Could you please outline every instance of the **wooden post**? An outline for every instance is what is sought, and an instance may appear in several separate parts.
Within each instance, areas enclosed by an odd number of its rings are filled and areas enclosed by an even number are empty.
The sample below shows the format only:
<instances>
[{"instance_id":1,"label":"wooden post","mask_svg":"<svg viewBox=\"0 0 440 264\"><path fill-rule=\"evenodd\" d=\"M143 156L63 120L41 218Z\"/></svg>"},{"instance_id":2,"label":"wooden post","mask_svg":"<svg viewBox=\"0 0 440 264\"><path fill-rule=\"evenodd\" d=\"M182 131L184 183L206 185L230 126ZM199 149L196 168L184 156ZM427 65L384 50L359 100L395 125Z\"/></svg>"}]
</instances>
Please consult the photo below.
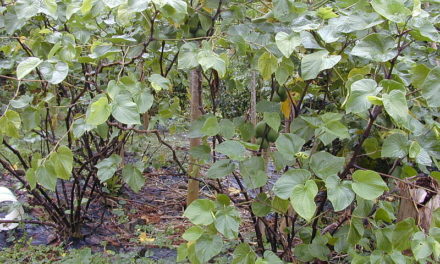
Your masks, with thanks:
<instances>
[{"instance_id":1,"label":"wooden post","mask_svg":"<svg viewBox=\"0 0 440 264\"><path fill-rule=\"evenodd\" d=\"M189 82L191 98L191 121L195 121L202 115L201 110L202 105L201 86L201 75L200 68L192 69L189 74ZM199 194L199 182L196 180L190 179L188 180L187 201L187 206L192 202L198 198ZM193 165L196 160L190 157L190 164L188 174L190 177L197 178L199 177L199 167ZM201 145L201 138L190 138L190 148Z\"/></svg>"}]
</instances>

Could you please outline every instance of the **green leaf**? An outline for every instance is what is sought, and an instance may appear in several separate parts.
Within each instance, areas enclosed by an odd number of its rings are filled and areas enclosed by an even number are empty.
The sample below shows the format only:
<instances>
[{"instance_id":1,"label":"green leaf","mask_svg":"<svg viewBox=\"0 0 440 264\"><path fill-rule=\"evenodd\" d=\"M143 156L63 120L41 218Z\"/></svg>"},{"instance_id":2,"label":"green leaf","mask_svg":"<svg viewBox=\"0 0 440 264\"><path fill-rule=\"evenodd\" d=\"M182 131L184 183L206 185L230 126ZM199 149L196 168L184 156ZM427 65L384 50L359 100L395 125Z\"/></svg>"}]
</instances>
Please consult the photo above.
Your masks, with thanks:
<instances>
[{"instance_id":1,"label":"green leaf","mask_svg":"<svg viewBox=\"0 0 440 264\"><path fill-rule=\"evenodd\" d=\"M39 11L40 5L40 1L28 0L18 0L15 5L15 10L17 14L18 19L28 19L36 15ZM22 78L17 78L20 79Z\"/></svg>"},{"instance_id":2,"label":"green leaf","mask_svg":"<svg viewBox=\"0 0 440 264\"><path fill-rule=\"evenodd\" d=\"M7 110L7 112L0 117L0 135L2 134L10 137L19 138L19 129L21 126L21 120L20 115L16 112L12 110Z\"/></svg>"},{"instance_id":3,"label":"green leaf","mask_svg":"<svg viewBox=\"0 0 440 264\"><path fill-rule=\"evenodd\" d=\"M382 88L377 86L377 84L374 80L370 79L363 79L354 82L351 86L350 93L345 105L346 111L348 113L361 113L368 110L371 106L370 100L368 100L368 96L376 96L380 92Z\"/></svg>"},{"instance_id":4,"label":"green leaf","mask_svg":"<svg viewBox=\"0 0 440 264\"><path fill-rule=\"evenodd\" d=\"M205 145L197 145L199 146L195 146L190 149L189 154L194 158L202 160L210 160L211 158L211 149L209 146Z\"/></svg>"},{"instance_id":5,"label":"green leaf","mask_svg":"<svg viewBox=\"0 0 440 264\"><path fill-rule=\"evenodd\" d=\"M284 32L278 32L275 37L276 44L281 53L288 59L295 49L297 47L302 44L301 43L301 38L299 33L295 32L288 34Z\"/></svg>"},{"instance_id":6,"label":"green leaf","mask_svg":"<svg viewBox=\"0 0 440 264\"><path fill-rule=\"evenodd\" d=\"M17 79L21 80L22 79L31 72L38 66L43 62L43 61L38 58L34 57L29 57L19 63L16 70Z\"/></svg>"},{"instance_id":7,"label":"green leaf","mask_svg":"<svg viewBox=\"0 0 440 264\"><path fill-rule=\"evenodd\" d=\"M275 195L282 199L288 199L292 193L293 189L296 185L303 184L311 177L311 173L309 171L302 169L290 169L284 173L276 182L273 187L273 191Z\"/></svg>"},{"instance_id":8,"label":"green leaf","mask_svg":"<svg viewBox=\"0 0 440 264\"><path fill-rule=\"evenodd\" d=\"M414 218L409 217L411 218L406 218L405 220L401 221L396 224L392 234L392 239L391 239L393 246L394 249L401 251L403 251L410 248L411 240L412 237L414 233L418 231L418 227L416 226Z\"/></svg>"},{"instance_id":9,"label":"green leaf","mask_svg":"<svg viewBox=\"0 0 440 264\"><path fill-rule=\"evenodd\" d=\"M352 217L350 221L349 232L348 231L347 241L349 244L354 245L358 243L359 241L363 236L365 231L363 223L361 218L356 217Z\"/></svg>"},{"instance_id":10,"label":"green leaf","mask_svg":"<svg viewBox=\"0 0 440 264\"><path fill-rule=\"evenodd\" d=\"M332 8L330 7L321 7L317 10L317 14L320 18L325 19L335 18L339 16L335 13L334 13Z\"/></svg>"},{"instance_id":11,"label":"green leaf","mask_svg":"<svg viewBox=\"0 0 440 264\"><path fill-rule=\"evenodd\" d=\"M424 82L425 82L426 78L431 71L432 70L425 65L423 64L414 64L411 69L410 71L411 75L411 82L415 88L420 89L421 89Z\"/></svg>"},{"instance_id":12,"label":"green leaf","mask_svg":"<svg viewBox=\"0 0 440 264\"><path fill-rule=\"evenodd\" d=\"M347 181L342 181L336 176L332 176L326 178L325 182L327 190L328 198L332 202L333 207L336 212L341 211L348 207L353 201L355 197L355 195L351 189L351 182Z\"/></svg>"},{"instance_id":13,"label":"green leaf","mask_svg":"<svg viewBox=\"0 0 440 264\"><path fill-rule=\"evenodd\" d=\"M194 201L188 206L183 215L189 219L193 224L198 225L209 225L214 222L213 212L215 208L215 204L213 201L205 199L199 199Z\"/></svg>"},{"instance_id":14,"label":"green leaf","mask_svg":"<svg viewBox=\"0 0 440 264\"><path fill-rule=\"evenodd\" d=\"M329 55L329 52L326 50L322 50L313 53L305 55L302 59L301 64L301 75L304 80L308 80L316 78L320 72L324 70L333 68L341 59L341 55Z\"/></svg>"},{"instance_id":15,"label":"green leaf","mask_svg":"<svg viewBox=\"0 0 440 264\"><path fill-rule=\"evenodd\" d=\"M239 231L240 217L239 213L234 207L230 206L229 206L225 208L217 211L215 215L215 219L214 224L218 232L219 232L224 235L227 239L232 239L237 238L238 232Z\"/></svg>"},{"instance_id":16,"label":"green leaf","mask_svg":"<svg viewBox=\"0 0 440 264\"><path fill-rule=\"evenodd\" d=\"M56 176L61 179L68 180L69 180L72 172L73 166L73 154L71 150L67 147L65 146L60 146L56 152L52 153L50 157L48 162L52 167L53 165L53 169L56 173ZM46 166L48 165L47 163Z\"/></svg>"},{"instance_id":17,"label":"green leaf","mask_svg":"<svg viewBox=\"0 0 440 264\"><path fill-rule=\"evenodd\" d=\"M208 169L207 173L207 177L210 178L217 179L222 178L232 173L235 169L235 165L230 160L226 159L227 160L220 160L216 162Z\"/></svg>"},{"instance_id":18,"label":"green leaf","mask_svg":"<svg viewBox=\"0 0 440 264\"><path fill-rule=\"evenodd\" d=\"M240 243L235 249L233 253L233 258L231 264L254 264L256 260L257 256L250 246L246 243Z\"/></svg>"},{"instance_id":19,"label":"green leaf","mask_svg":"<svg viewBox=\"0 0 440 264\"><path fill-rule=\"evenodd\" d=\"M137 124L141 124L140 119L138 108L136 104L132 100L131 96L125 93L126 94L121 94L116 97L112 104L113 107L112 112L113 117L118 121L124 124L132 125Z\"/></svg>"},{"instance_id":20,"label":"green leaf","mask_svg":"<svg viewBox=\"0 0 440 264\"><path fill-rule=\"evenodd\" d=\"M196 258L202 263L208 263L208 261L221 252L223 245L223 241L221 237L217 235L212 235L204 234L197 240L195 246L195 250Z\"/></svg>"},{"instance_id":21,"label":"green leaf","mask_svg":"<svg viewBox=\"0 0 440 264\"><path fill-rule=\"evenodd\" d=\"M52 62L45 61L45 62L41 64L40 69L44 79L48 81L49 83L54 84L58 84L60 83L67 77L69 69L67 63L59 61L55 63L50 63Z\"/></svg>"},{"instance_id":22,"label":"green leaf","mask_svg":"<svg viewBox=\"0 0 440 264\"><path fill-rule=\"evenodd\" d=\"M199 63L197 59L197 52L198 48L196 43L192 42L188 42L181 46L180 51L178 57L178 69L183 69L183 70L187 69L191 69L196 67L200 64Z\"/></svg>"},{"instance_id":23,"label":"green leaf","mask_svg":"<svg viewBox=\"0 0 440 264\"><path fill-rule=\"evenodd\" d=\"M273 112L264 112L263 117L263 119L270 127L276 131L278 131L281 123L281 119L279 113Z\"/></svg>"},{"instance_id":24,"label":"green leaf","mask_svg":"<svg viewBox=\"0 0 440 264\"><path fill-rule=\"evenodd\" d=\"M45 188L52 191L55 191L57 179L56 175L52 169L48 167L47 167L43 164L36 169L35 173L37 180L38 184L39 184Z\"/></svg>"},{"instance_id":25,"label":"green leaf","mask_svg":"<svg viewBox=\"0 0 440 264\"><path fill-rule=\"evenodd\" d=\"M316 210L316 205L314 199L318 192L318 188L316 184L313 180L309 180L304 184L299 184L294 187L292 193L290 197L290 201L292 205L294 210L303 218L308 221L310 221L314 215Z\"/></svg>"},{"instance_id":26,"label":"green leaf","mask_svg":"<svg viewBox=\"0 0 440 264\"><path fill-rule=\"evenodd\" d=\"M364 199L369 200L373 200L377 198L382 195L384 191L389 190L386 184L378 173L374 171L368 170L357 170L352 174L353 182L352 187L354 192L358 195Z\"/></svg>"},{"instance_id":27,"label":"green leaf","mask_svg":"<svg viewBox=\"0 0 440 264\"><path fill-rule=\"evenodd\" d=\"M247 188L252 189L258 188L264 186L267 182L268 178L265 171L265 165L263 158L259 157L252 157L244 161L240 162L239 168L245 184Z\"/></svg>"},{"instance_id":28,"label":"green leaf","mask_svg":"<svg viewBox=\"0 0 440 264\"><path fill-rule=\"evenodd\" d=\"M412 12L407 8L405 6L405 2L402 0L372 0L371 3L372 6L375 11L387 19L394 22L399 23L404 23L407 19L408 16L411 16Z\"/></svg>"},{"instance_id":29,"label":"green leaf","mask_svg":"<svg viewBox=\"0 0 440 264\"><path fill-rule=\"evenodd\" d=\"M264 80L269 80L274 72L277 70L278 66L278 61L276 57L270 53L269 52L265 52L259 57L258 62L258 69L260 73Z\"/></svg>"},{"instance_id":30,"label":"green leaf","mask_svg":"<svg viewBox=\"0 0 440 264\"><path fill-rule=\"evenodd\" d=\"M197 59L198 63L202 66L203 70L206 71L209 69L213 69L217 71L220 77L224 77L226 73L226 62L218 55L212 51L210 50L205 50L207 49L200 51L197 55Z\"/></svg>"},{"instance_id":31,"label":"green leaf","mask_svg":"<svg viewBox=\"0 0 440 264\"><path fill-rule=\"evenodd\" d=\"M384 141L382 148L381 155L382 157L397 158L402 158L408 155L409 143L407 136L401 133L394 133L387 137Z\"/></svg>"},{"instance_id":32,"label":"green leaf","mask_svg":"<svg viewBox=\"0 0 440 264\"><path fill-rule=\"evenodd\" d=\"M107 0L103 1L106 6L108 6L108 7L113 9L113 8L117 7L125 2L124 0Z\"/></svg>"},{"instance_id":33,"label":"green leaf","mask_svg":"<svg viewBox=\"0 0 440 264\"><path fill-rule=\"evenodd\" d=\"M296 154L301 151L302 146L305 144L305 140L298 136L294 134L286 133L281 133L275 143L276 146L279 152L288 160L292 160L295 158L295 154Z\"/></svg>"},{"instance_id":34,"label":"green leaf","mask_svg":"<svg viewBox=\"0 0 440 264\"><path fill-rule=\"evenodd\" d=\"M194 241L200 238L204 232L203 228L199 226L192 226L186 230L184 234L182 234L182 238L186 240L187 241Z\"/></svg>"},{"instance_id":35,"label":"green leaf","mask_svg":"<svg viewBox=\"0 0 440 264\"><path fill-rule=\"evenodd\" d=\"M152 74L148 79L150 82L152 86L155 91L161 91L162 89L166 90L170 90L172 88L172 84L171 83L168 79L164 77L159 74Z\"/></svg>"},{"instance_id":36,"label":"green leaf","mask_svg":"<svg viewBox=\"0 0 440 264\"><path fill-rule=\"evenodd\" d=\"M234 160L242 161L246 159L245 152L246 154L246 150L244 146L238 142L233 140L228 140L223 142L216 147L216 151L223 154L227 155L229 157Z\"/></svg>"},{"instance_id":37,"label":"green leaf","mask_svg":"<svg viewBox=\"0 0 440 264\"><path fill-rule=\"evenodd\" d=\"M269 197L268 197L266 193L259 193L251 205L252 211L256 217L263 217L267 215L271 212L271 201Z\"/></svg>"},{"instance_id":38,"label":"green leaf","mask_svg":"<svg viewBox=\"0 0 440 264\"><path fill-rule=\"evenodd\" d=\"M220 122L220 135L221 135L227 139L231 139L234 135L235 131L235 126L232 121L231 121L228 119L222 119Z\"/></svg>"},{"instance_id":39,"label":"green leaf","mask_svg":"<svg viewBox=\"0 0 440 264\"><path fill-rule=\"evenodd\" d=\"M369 35L357 43L355 47L351 50L351 55L357 56L366 59L378 62L385 62L390 60L394 58L397 54L396 44L394 38L388 35L376 33Z\"/></svg>"},{"instance_id":40,"label":"green leaf","mask_svg":"<svg viewBox=\"0 0 440 264\"><path fill-rule=\"evenodd\" d=\"M183 23L187 14L187 5L185 1L181 0L153 0L154 5L155 4L160 8L161 14L168 18L172 20L176 23L179 24Z\"/></svg>"},{"instance_id":41,"label":"green leaf","mask_svg":"<svg viewBox=\"0 0 440 264\"><path fill-rule=\"evenodd\" d=\"M88 14L90 11L92 9L94 0L83 0L82 4L80 8L81 13L84 15Z\"/></svg>"},{"instance_id":42,"label":"green leaf","mask_svg":"<svg viewBox=\"0 0 440 264\"><path fill-rule=\"evenodd\" d=\"M97 176L98 178L101 182L102 183L108 180L113 177L113 176L116 172L117 171L119 166L122 161L122 159L119 155L113 154L111 156L105 159L104 159L97 164L96 167L98 169Z\"/></svg>"},{"instance_id":43,"label":"green leaf","mask_svg":"<svg viewBox=\"0 0 440 264\"><path fill-rule=\"evenodd\" d=\"M328 177L333 175L337 175L341 171L343 167L345 162L345 158L341 157L337 157L327 152L319 152L312 155L310 159L310 167L316 175L320 178L324 180Z\"/></svg>"},{"instance_id":44,"label":"green leaf","mask_svg":"<svg viewBox=\"0 0 440 264\"><path fill-rule=\"evenodd\" d=\"M397 125L401 127L408 128L408 112L409 112L406 98L405 93L399 90L393 90L388 94L384 94L382 95L384 107L387 113L391 116L393 120Z\"/></svg>"},{"instance_id":45,"label":"green leaf","mask_svg":"<svg viewBox=\"0 0 440 264\"><path fill-rule=\"evenodd\" d=\"M419 231L419 232L415 233L411 240L411 249L413 253L416 260L419 261L423 259L428 258L432 253L431 247L430 244L427 239L425 234L423 232Z\"/></svg>"},{"instance_id":46,"label":"green leaf","mask_svg":"<svg viewBox=\"0 0 440 264\"><path fill-rule=\"evenodd\" d=\"M95 126L102 124L106 122L111 113L111 108L106 97L100 97L99 99L91 104L86 114L86 123L90 125L97 125Z\"/></svg>"},{"instance_id":47,"label":"green leaf","mask_svg":"<svg viewBox=\"0 0 440 264\"><path fill-rule=\"evenodd\" d=\"M125 165L122 171L122 178L127 185L136 193L140 191L145 183L145 179L140 168L131 164L126 164L128 165Z\"/></svg>"},{"instance_id":48,"label":"green leaf","mask_svg":"<svg viewBox=\"0 0 440 264\"><path fill-rule=\"evenodd\" d=\"M440 75L440 66L433 68L426 77L426 78L422 86L422 95L426 100L429 106L432 107L440 107L440 81L439 83Z\"/></svg>"},{"instance_id":49,"label":"green leaf","mask_svg":"<svg viewBox=\"0 0 440 264\"><path fill-rule=\"evenodd\" d=\"M205 120L204 124L200 131L205 135L208 136L214 136L218 134L220 130L220 127L216 117L212 117L212 116Z\"/></svg>"},{"instance_id":50,"label":"green leaf","mask_svg":"<svg viewBox=\"0 0 440 264\"><path fill-rule=\"evenodd\" d=\"M31 188L31 190L35 189L36 187L37 182L36 171L34 168L31 168L27 170L25 176L26 180Z\"/></svg>"},{"instance_id":51,"label":"green leaf","mask_svg":"<svg viewBox=\"0 0 440 264\"><path fill-rule=\"evenodd\" d=\"M34 97L25 94L21 96L17 99L10 100L10 105L15 108L17 109L24 108L29 105L32 101Z\"/></svg>"}]
</instances>

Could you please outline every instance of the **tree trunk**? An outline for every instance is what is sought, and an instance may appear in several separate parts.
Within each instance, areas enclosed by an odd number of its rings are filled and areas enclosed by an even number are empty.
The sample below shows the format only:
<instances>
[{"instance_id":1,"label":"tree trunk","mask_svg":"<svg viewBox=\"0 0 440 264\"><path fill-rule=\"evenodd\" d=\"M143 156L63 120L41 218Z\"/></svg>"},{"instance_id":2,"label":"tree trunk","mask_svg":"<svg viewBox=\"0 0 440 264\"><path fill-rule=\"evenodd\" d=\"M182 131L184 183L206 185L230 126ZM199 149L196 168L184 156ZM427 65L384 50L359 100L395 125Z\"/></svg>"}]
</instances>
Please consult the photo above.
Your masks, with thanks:
<instances>
[{"instance_id":1,"label":"tree trunk","mask_svg":"<svg viewBox=\"0 0 440 264\"><path fill-rule=\"evenodd\" d=\"M422 175L408 178L401 182L398 182L397 186L401 197L400 204L397 216L397 221L401 221L407 218L414 218L416 224L420 226L425 232L429 232L430 226L431 228L432 215L435 210L440 207L440 195L437 194L440 190L439 186L436 181L429 177ZM417 185L417 187L413 185L413 184Z\"/></svg>"},{"instance_id":2,"label":"tree trunk","mask_svg":"<svg viewBox=\"0 0 440 264\"><path fill-rule=\"evenodd\" d=\"M189 74L189 82L191 97L191 121L197 120L202 114L200 110L202 106L201 87L201 73L199 68L195 69L192 69ZM198 198L199 194L199 183L197 180L189 179L188 181L187 206L192 202ZM199 177L199 167L193 165L195 161L191 156L190 158L190 164L188 174L190 177L197 178ZM199 146L201 142L201 138L190 138L190 147Z\"/></svg>"},{"instance_id":3,"label":"tree trunk","mask_svg":"<svg viewBox=\"0 0 440 264\"><path fill-rule=\"evenodd\" d=\"M257 78L257 73L254 69L251 73L250 91L251 95L250 108L250 118L251 122L253 125L255 127L257 123L256 106L256 98ZM252 143L255 143L256 140L254 136L251 140Z\"/></svg>"}]
</instances>

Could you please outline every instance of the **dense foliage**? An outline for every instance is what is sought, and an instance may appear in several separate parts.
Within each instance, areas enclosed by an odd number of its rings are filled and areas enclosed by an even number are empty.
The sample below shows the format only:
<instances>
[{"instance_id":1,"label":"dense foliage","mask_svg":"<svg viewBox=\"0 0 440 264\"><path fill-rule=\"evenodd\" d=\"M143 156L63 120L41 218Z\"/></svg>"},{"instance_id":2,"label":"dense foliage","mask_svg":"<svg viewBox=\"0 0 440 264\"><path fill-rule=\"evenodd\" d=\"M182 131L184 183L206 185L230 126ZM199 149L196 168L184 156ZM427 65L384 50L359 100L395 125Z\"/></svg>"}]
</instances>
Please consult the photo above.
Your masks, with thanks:
<instances>
[{"instance_id":1,"label":"dense foliage","mask_svg":"<svg viewBox=\"0 0 440 264\"><path fill-rule=\"evenodd\" d=\"M420 219L397 219L400 195L398 183L414 187L419 185L414 176L440 180L439 166L440 154L440 60L437 46L439 42L440 4L437 0L360 0L313 1L275 0L271 1L211 0L201 1L161 0L0 0L0 82L2 89L0 127L0 153L13 153L13 160L1 154L0 161L4 168L17 178L41 204L65 237L81 236L80 227L94 197L104 189L122 182L138 192L144 183L144 162L127 163L123 151L133 135L152 134L172 152L174 160L182 172L192 175L160 130L164 126L172 133L185 133L191 138L202 138L203 144L190 150L195 167L208 168L203 181L217 192L217 199L199 199L189 205L184 214L193 224L182 236L187 241L178 248L178 260L194 263L206 263L224 250L225 241L241 241L233 249L233 263L280 263L284 260L377 263L437 262L440 257L440 213L435 212L429 229L423 230L418 226ZM204 102L203 116L192 124L188 122L188 72L194 69L201 70ZM257 115L261 122L255 127L248 118L252 98L248 91L252 82L257 86ZM240 226L245 219L252 219L255 236L243 236ZM235 197L223 185L226 177L238 185L241 193ZM427 188L429 199L437 194L437 190ZM276 172L267 173L273 166Z\"/></svg>"}]
</instances>

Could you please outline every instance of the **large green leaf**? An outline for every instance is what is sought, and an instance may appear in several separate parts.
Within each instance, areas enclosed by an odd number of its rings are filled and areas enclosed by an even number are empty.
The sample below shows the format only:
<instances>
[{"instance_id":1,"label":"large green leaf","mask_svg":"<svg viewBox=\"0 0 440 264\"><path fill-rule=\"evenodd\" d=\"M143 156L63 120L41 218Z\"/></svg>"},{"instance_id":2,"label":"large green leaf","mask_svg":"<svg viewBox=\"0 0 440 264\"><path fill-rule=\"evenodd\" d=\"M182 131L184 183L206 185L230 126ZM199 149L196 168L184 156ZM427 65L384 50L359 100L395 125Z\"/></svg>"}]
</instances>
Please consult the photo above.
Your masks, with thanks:
<instances>
[{"instance_id":1,"label":"large green leaf","mask_svg":"<svg viewBox=\"0 0 440 264\"><path fill-rule=\"evenodd\" d=\"M254 264L256 260L257 256L251 247L246 243L240 243L235 249L233 253L233 258L231 264Z\"/></svg>"},{"instance_id":2,"label":"large green leaf","mask_svg":"<svg viewBox=\"0 0 440 264\"><path fill-rule=\"evenodd\" d=\"M198 63L202 66L203 70L205 71L209 69L213 69L217 71L220 77L223 77L226 73L226 63L220 56L213 52L214 51L204 49L197 54L197 59Z\"/></svg>"},{"instance_id":3,"label":"large green leaf","mask_svg":"<svg viewBox=\"0 0 440 264\"><path fill-rule=\"evenodd\" d=\"M252 157L241 162L239 166L240 172L243 178L243 180L247 188L252 189L258 188L264 186L267 182L268 178L265 169L265 163L262 157Z\"/></svg>"},{"instance_id":4,"label":"large green leaf","mask_svg":"<svg viewBox=\"0 0 440 264\"><path fill-rule=\"evenodd\" d=\"M396 44L394 38L388 35L376 33L369 35L363 39L359 41L353 49L352 48L351 55L352 55L371 60L378 62L385 62L390 60L394 58L397 54Z\"/></svg>"},{"instance_id":5,"label":"large green leaf","mask_svg":"<svg viewBox=\"0 0 440 264\"><path fill-rule=\"evenodd\" d=\"M139 167L132 164L128 164L126 165L125 165L122 171L122 178L127 185L135 192L139 192L142 188L145 183L145 179L143 175L142 176L142 171Z\"/></svg>"},{"instance_id":6,"label":"large green leaf","mask_svg":"<svg viewBox=\"0 0 440 264\"><path fill-rule=\"evenodd\" d=\"M264 112L263 115L263 119L270 127L276 131L278 131L281 123L281 119L279 113L277 112Z\"/></svg>"},{"instance_id":7,"label":"large green leaf","mask_svg":"<svg viewBox=\"0 0 440 264\"><path fill-rule=\"evenodd\" d=\"M170 90L172 86L171 82L166 78L162 76L159 74L153 74L147 79L150 81L151 85L155 91L168 90Z\"/></svg>"},{"instance_id":8,"label":"large green leaf","mask_svg":"<svg viewBox=\"0 0 440 264\"><path fill-rule=\"evenodd\" d=\"M374 80L370 79L362 79L352 83L350 89L350 93L345 105L346 111L348 113L361 113L368 110L371 106L371 102L368 100L368 96L376 96L380 92L382 88L377 86L377 84Z\"/></svg>"},{"instance_id":9,"label":"large green leaf","mask_svg":"<svg viewBox=\"0 0 440 264\"><path fill-rule=\"evenodd\" d=\"M86 123L90 125L98 125L102 124L106 122L111 113L111 108L108 102L108 101L107 97L103 96L105 97L101 97L90 105L88 110L86 114Z\"/></svg>"},{"instance_id":10,"label":"large green leaf","mask_svg":"<svg viewBox=\"0 0 440 264\"><path fill-rule=\"evenodd\" d=\"M384 191L389 190L386 184L378 173L370 170L358 170L352 175L353 181L352 188L355 193L364 199L369 200L373 200L377 198L382 195Z\"/></svg>"},{"instance_id":11,"label":"large green leaf","mask_svg":"<svg viewBox=\"0 0 440 264\"><path fill-rule=\"evenodd\" d=\"M189 219L193 224L200 225L208 225L214 222L213 213L213 212L215 208L215 204L213 201L205 199L199 199L194 201L188 206L183 215Z\"/></svg>"},{"instance_id":12,"label":"large green leaf","mask_svg":"<svg viewBox=\"0 0 440 264\"><path fill-rule=\"evenodd\" d=\"M29 57L19 63L16 70L17 79L22 79L31 72L38 66L43 62L43 61L38 58L34 57Z\"/></svg>"},{"instance_id":13,"label":"large green leaf","mask_svg":"<svg viewBox=\"0 0 440 264\"><path fill-rule=\"evenodd\" d=\"M28 19L34 16L39 12L40 6L41 1L27 0L18 0L15 5L15 9L17 14L18 19Z\"/></svg>"},{"instance_id":14,"label":"large green leaf","mask_svg":"<svg viewBox=\"0 0 440 264\"><path fill-rule=\"evenodd\" d=\"M197 53L198 47L197 49L197 44L193 42L188 42L181 46L180 51L178 57L178 68L181 69L189 69L197 67L199 63L197 59Z\"/></svg>"},{"instance_id":15,"label":"large green leaf","mask_svg":"<svg viewBox=\"0 0 440 264\"><path fill-rule=\"evenodd\" d=\"M388 94L383 94L382 99L383 97L383 104L386 111L392 118L397 125L401 127L408 128L408 120L409 112L406 98L405 93L399 90L393 90Z\"/></svg>"},{"instance_id":16,"label":"large green leaf","mask_svg":"<svg viewBox=\"0 0 440 264\"><path fill-rule=\"evenodd\" d=\"M39 184L45 188L52 191L55 191L56 187L57 178L55 172L50 166L48 167L43 164L36 169L35 174L38 185Z\"/></svg>"},{"instance_id":17,"label":"large green leaf","mask_svg":"<svg viewBox=\"0 0 440 264\"><path fill-rule=\"evenodd\" d=\"M240 143L236 141L232 140L228 140L223 142L216 147L216 151L220 153L224 154L231 158L231 159L241 161L245 159L246 159L245 153L246 151L245 147Z\"/></svg>"},{"instance_id":18,"label":"large green leaf","mask_svg":"<svg viewBox=\"0 0 440 264\"><path fill-rule=\"evenodd\" d=\"M227 160L220 160L216 162L208 169L207 173L207 177L210 178L217 179L222 178L232 173L235 169L235 165L230 160L226 159Z\"/></svg>"},{"instance_id":19,"label":"large green leaf","mask_svg":"<svg viewBox=\"0 0 440 264\"><path fill-rule=\"evenodd\" d=\"M281 133L275 143L276 146L279 152L288 160L292 160L295 158L295 154L296 154L301 151L302 146L305 144L305 140L298 136L294 134L286 133Z\"/></svg>"},{"instance_id":20,"label":"large green leaf","mask_svg":"<svg viewBox=\"0 0 440 264\"><path fill-rule=\"evenodd\" d=\"M65 180L69 180L72 172L73 166L73 154L71 150L67 147L65 146L60 146L56 152L52 153L46 165L47 166L50 164L53 168L53 169L56 173L57 178L63 179Z\"/></svg>"},{"instance_id":21,"label":"large green leaf","mask_svg":"<svg viewBox=\"0 0 440 264\"><path fill-rule=\"evenodd\" d=\"M208 136L214 136L218 134L220 130L220 127L218 121L216 117L211 116L206 119L203 126L200 131L205 135Z\"/></svg>"},{"instance_id":22,"label":"large green leaf","mask_svg":"<svg viewBox=\"0 0 440 264\"><path fill-rule=\"evenodd\" d=\"M371 4L375 11L381 15L389 20L397 23L401 23L405 22L408 18L408 16L411 16L411 11L407 8L405 6L405 1L403 0L371 0Z\"/></svg>"},{"instance_id":23,"label":"large green leaf","mask_svg":"<svg viewBox=\"0 0 440 264\"><path fill-rule=\"evenodd\" d=\"M282 53L285 57L289 58L297 46L301 45L301 38L299 33L295 32L288 34L284 32L278 32L275 37L276 44L278 48Z\"/></svg>"},{"instance_id":24,"label":"large green leaf","mask_svg":"<svg viewBox=\"0 0 440 264\"><path fill-rule=\"evenodd\" d=\"M19 130L21 126L21 119L19 113L16 112L12 110L8 110L7 112L3 114L4 115L0 117L0 135L2 134L6 136L17 138L19 138Z\"/></svg>"},{"instance_id":25,"label":"large green leaf","mask_svg":"<svg viewBox=\"0 0 440 264\"><path fill-rule=\"evenodd\" d=\"M113 107L112 112L113 117L120 122L124 124L127 124L131 125L136 124L141 124L140 119L139 111L136 103L134 103L131 97L131 96L126 93L117 96L115 100L112 104Z\"/></svg>"},{"instance_id":26,"label":"large green leaf","mask_svg":"<svg viewBox=\"0 0 440 264\"><path fill-rule=\"evenodd\" d=\"M440 84L439 79L440 81L440 66L433 68L426 77L426 78L422 86L422 94L425 99L430 107L440 107Z\"/></svg>"},{"instance_id":27,"label":"large green leaf","mask_svg":"<svg viewBox=\"0 0 440 264\"><path fill-rule=\"evenodd\" d=\"M322 151L324 152L319 152L312 155L310 159L310 167L316 175L320 178L325 180L328 176L336 175L340 171L341 171L343 167L345 162L345 158L333 156L332 154Z\"/></svg>"},{"instance_id":28,"label":"large green leaf","mask_svg":"<svg viewBox=\"0 0 440 264\"><path fill-rule=\"evenodd\" d=\"M113 154L111 156L105 159L104 159L97 164L96 167L98 170L97 175L98 179L102 182L104 182L108 180L113 177L113 176L116 172L117 171L119 166L122 161L122 159L119 155Z\"/></svg>"},{"instance_id":29,"label":"large green leaf","mask_svg":"<svg viewBox=\"0 0 440 264\"><path fill-rule=\"evenodd\" d=\"M152 1L160 10L162 15L174 21L175 23L179 24L183 23L187 14L187 4L185 1L181 0L152 0Z\"/></svg>"},{"instance_id":30,"label":"large green leaf","mask_svg":"<svg viewBox=\"0 0 440 264\"><path fill-rule=\"evenodd\" d=\"M204 234L196 241L195 248L195 253L197 258L200 262L201 263L206 263L215 256L219 254L222 250L223 245L223 241L221 237L219 235L205 234Z\"/></svg>"},{"instance_id":31,"label":"large green leaf","mask_svg":"<svg viewBox=\"0 0 440 264\"><path fill-rule=\"evenodd\" d=\"M318 192L318 188L316 184L313 180L309 180L304 184L299 184L294 187L292 193L290 197L290 201L296 213L308 221L310 221L314 215L316 210L316 205L314 199Z\"/></svg>"},{"instance_id":32,"label":"large green leaf","mask_svg":"<svg viewBox=\"0 0 440 264\"><path fill-rule=\"evenodd\" d=\"M274 72L277 70L278 66L278 61L276 57L270 53L269 52L265 52L259 57L258 62L258 69L260 73L264 80L269 80Z\"/></svg>"},{"instance_id":33,"label":"large green leaf","mask_svg":"<svg viewBox=\"0 0 440 264\"><path fill-rule=\"evenodd\" d=\"M230 206L229 206L225 208L217 211L215 215L215 219L214 224L217 230L227 238L229 239L233 239L237 237L239 228L240 221L240 217L239 213L234 207Z\"/></svg>"},{"instance_id":34,"label":"large green leaf","mask_svg":"<svg viewBox=\"0 0 440 264\"><path fill-rule=\"evenodd\" d=\"M347 181L342 181L336 176L329 176L325 181L327 192L328 198L331 202L335 211L339 211L343 210L349 206L353 201L355 197L354 193L351 189L351 182Z\"/></svg>"},{"instance_id":35,"label":"large green leaf","mask_svg":"<svg viewBox=\"0 0 440 264\"><path fill-rule=\"evenodd\" d=\"M402 158L408 155L409 149L409 141L406 135L405 135L401 133L396 133L389 135L384 141L382 148L381 155L382 157L397 158Z\"/></svg>"},{"instance_id":36,"label":"large green leaf","mask_svg":"<svg viewBox=\"0 0 440 264\"><path fill-rule=\"evenodd\" d=\"M277 197L284 199L288 199L292 193L294 187L299 184L305 184L306 181L311 178L311 174L309 171L302 169L290 169L284 173L276 182L273 187L273 191Z\"/></svg>"},{"instance_id":37,"label":"large green leaf","mask_svg":"<svg viewBox=\"0 0 440 264\"><path fill-rule=\"evenodd\" d=\"M315 52L311 54L304 56L301 62L301 75L304 80L308 80L316 78L320 72L324 70L333 68L341 59L341 55L329 55L329 53L326 49L321 51Z\"/></svg>"},{"instance_id":38,"label":"large green leaf","mask_svg":"<svg viewBox=\"0 0 440 264\"><path fill-rule=\"evenodd\" d=\"M58 84L60 83L67 77L69 69L68 64L64 62L59 61L54 63L47 61L45 61L45 62L41 64L40 69L44 79L48 81L49 83L54 84Z\"/></svg>"}]
</instances>

